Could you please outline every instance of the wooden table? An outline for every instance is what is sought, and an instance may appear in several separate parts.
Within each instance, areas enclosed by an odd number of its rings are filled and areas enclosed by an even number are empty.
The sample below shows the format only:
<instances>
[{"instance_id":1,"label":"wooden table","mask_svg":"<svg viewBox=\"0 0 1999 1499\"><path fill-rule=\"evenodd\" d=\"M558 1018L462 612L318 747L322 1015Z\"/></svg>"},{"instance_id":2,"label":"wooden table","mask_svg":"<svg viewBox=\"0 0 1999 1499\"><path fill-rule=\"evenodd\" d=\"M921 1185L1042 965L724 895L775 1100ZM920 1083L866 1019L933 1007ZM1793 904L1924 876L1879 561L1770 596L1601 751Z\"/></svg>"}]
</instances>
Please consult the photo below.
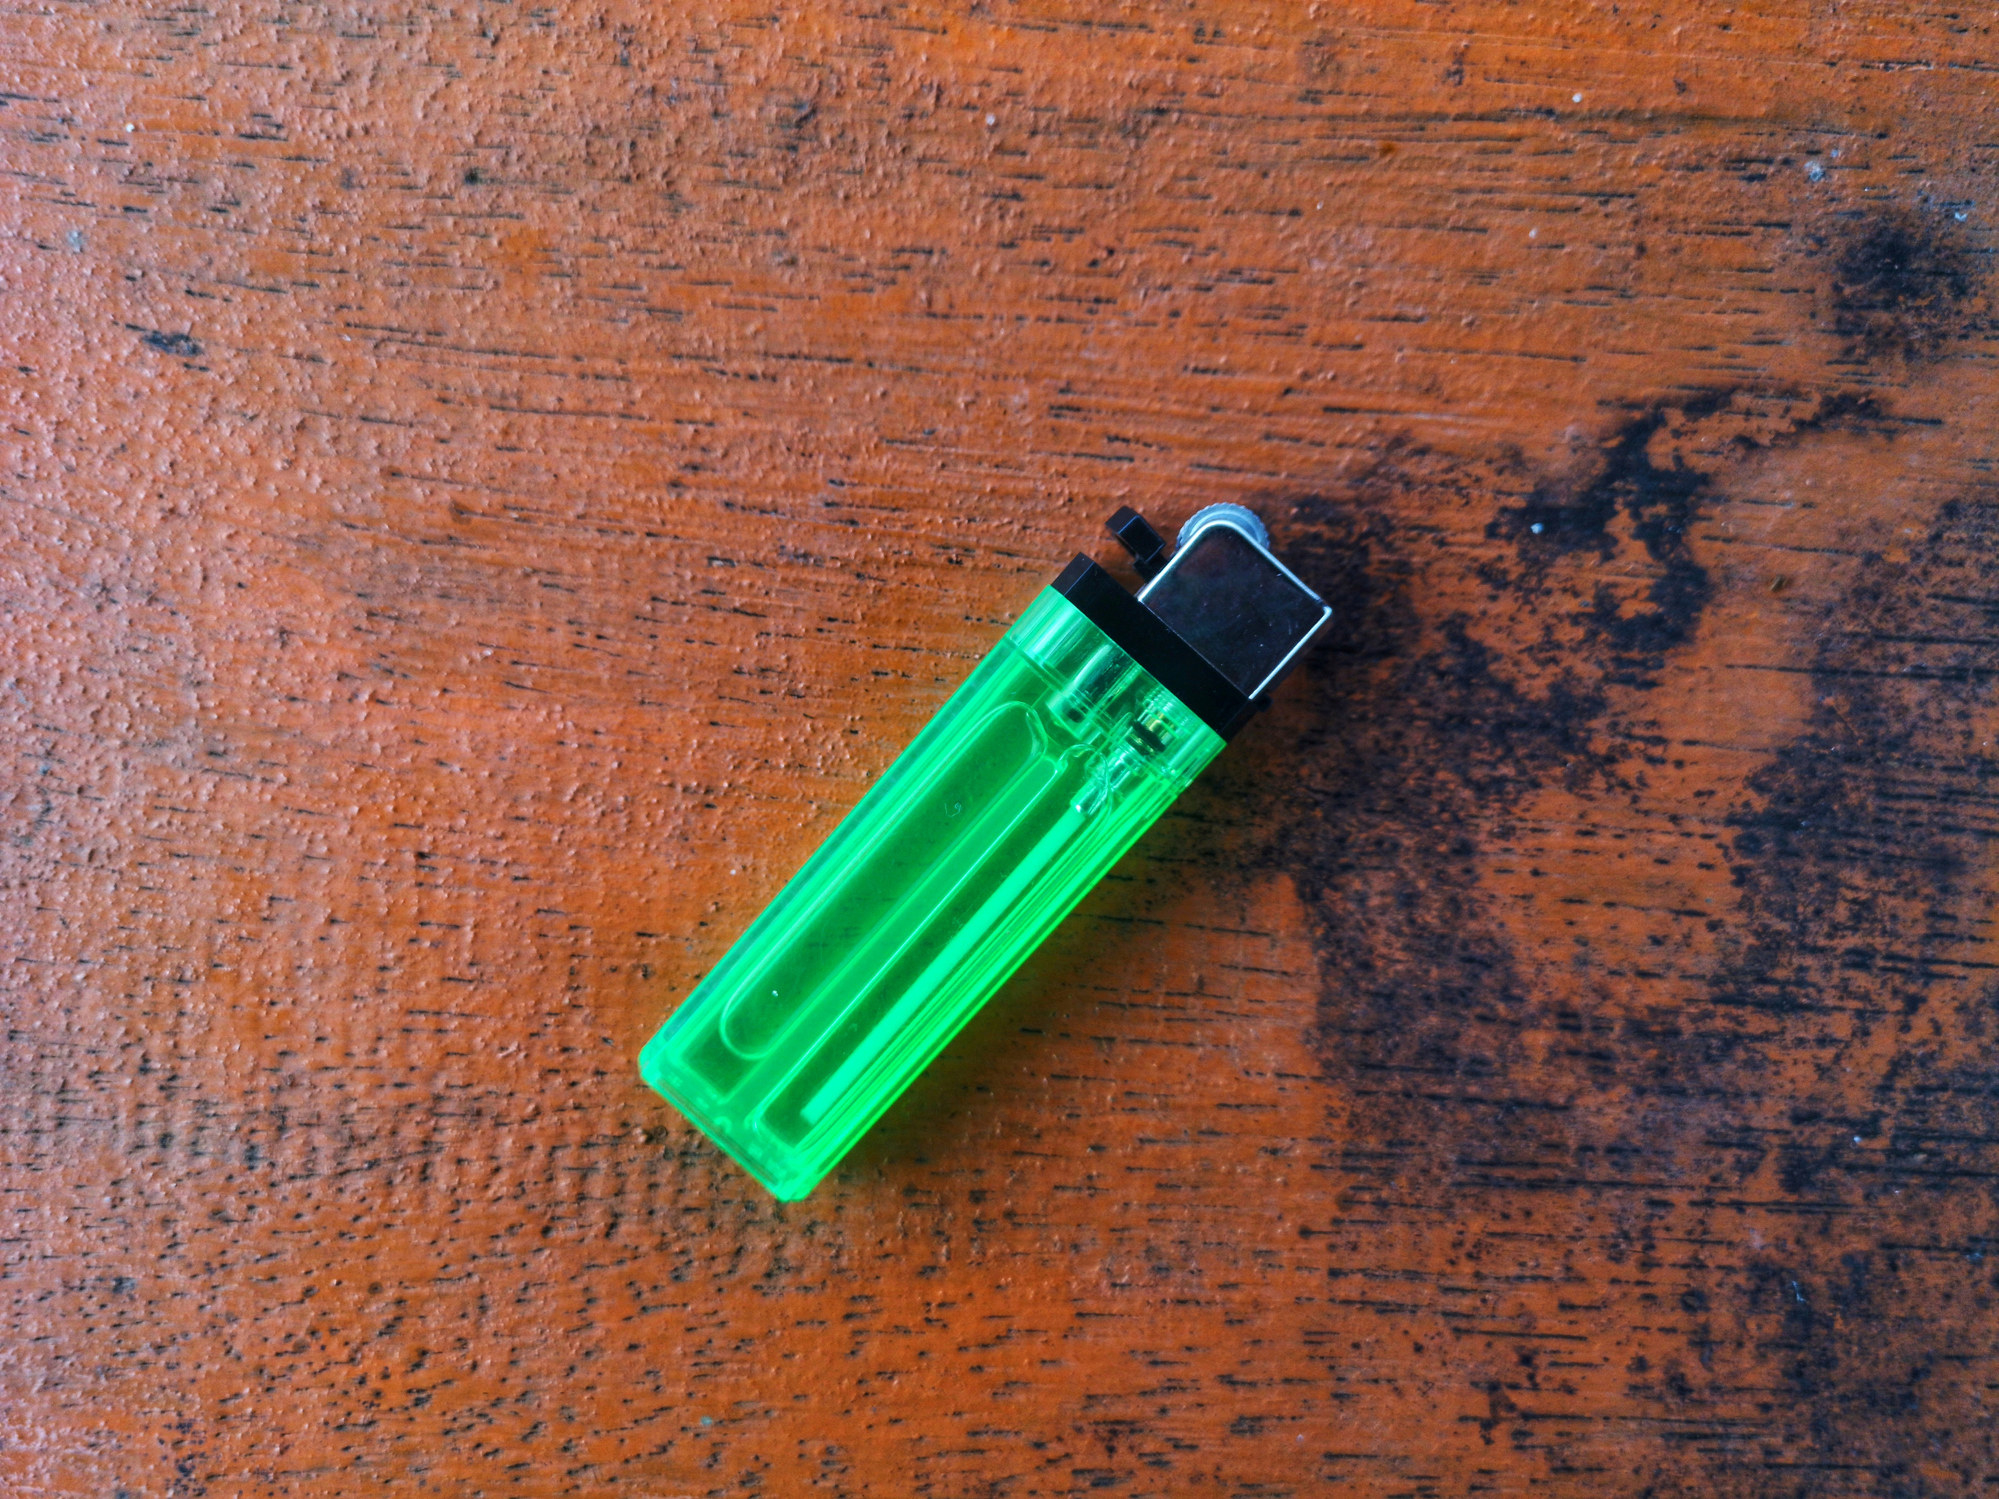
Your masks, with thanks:
<instances>
[{"instance_id":1,"label":"wooden table","mask_svg":"<svg viewBox=\"0 0 1999 1499\"><path fill-rule=\"evenodd\" d=\"M7 983L0 1067L0 1481L19 1496L360 1495L1959 1495L1999 1484L1999 1083L1993 839L1999 831L1999 368L1993 285L1999 47L1991 11L1916 4L1098 8L1013 3L802 8L84 6L58 0L0 21L0 622L0 951ZM1025 605L1121 502L1167 525L1218 499L1251 503L1340 612L1334 637L814 1198L778 1206L638 1082L637 1047Z\"/></svg>"}]
</instances>

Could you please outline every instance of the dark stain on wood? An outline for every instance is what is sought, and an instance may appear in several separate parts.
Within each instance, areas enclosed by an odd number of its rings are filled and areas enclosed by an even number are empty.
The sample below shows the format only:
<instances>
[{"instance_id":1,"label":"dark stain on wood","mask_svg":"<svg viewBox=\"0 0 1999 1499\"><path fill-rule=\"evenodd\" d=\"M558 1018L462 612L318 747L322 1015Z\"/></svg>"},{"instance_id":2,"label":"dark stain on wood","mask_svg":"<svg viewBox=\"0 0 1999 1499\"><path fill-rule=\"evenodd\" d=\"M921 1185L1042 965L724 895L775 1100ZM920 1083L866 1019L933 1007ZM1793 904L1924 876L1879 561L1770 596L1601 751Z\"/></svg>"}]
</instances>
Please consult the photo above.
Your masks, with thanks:
<instances>
[{"instance_id":1,"label":"dark stain on wood","mask_svg":"<svg viewBox=\"0 0 1999 1499\"><path fill-rule=\"evenodd\" d=\"M199 358L203 352L202 346L190 333L178 331L168 332L153 330L140 330L140 340L147 348L184 358Z\"/></svg>"},{"instance_id":2,"label":"dark stain on wood","mask_svg":"<svg viewBox=\"0 0 1999 1499\"><path fill-rule=\"evenodd\" d=\"M1861 358L1933 359L1972 330L1989 301L1983 290L1979 256L1955 217L1937 206L1890 206L1869 212L1837 237L1832 264L1832 301L1835 329L1849 341L1851 352Z\"/></svg>"}]
</instances>

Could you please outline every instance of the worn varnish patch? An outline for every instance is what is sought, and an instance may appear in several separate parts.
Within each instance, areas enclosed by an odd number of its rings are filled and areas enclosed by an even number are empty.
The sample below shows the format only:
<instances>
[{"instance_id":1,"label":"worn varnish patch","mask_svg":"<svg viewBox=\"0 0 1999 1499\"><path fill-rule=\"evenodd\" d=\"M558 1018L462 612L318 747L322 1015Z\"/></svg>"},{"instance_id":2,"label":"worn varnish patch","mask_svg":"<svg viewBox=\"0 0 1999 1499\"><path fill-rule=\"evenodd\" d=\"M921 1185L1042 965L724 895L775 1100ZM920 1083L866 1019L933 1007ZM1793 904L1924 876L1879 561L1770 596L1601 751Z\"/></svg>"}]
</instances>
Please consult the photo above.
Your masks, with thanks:
<instances>
[{"instance_id":1,"label":"worn varnish patch","mask_svg":"<svg viewBox=\"0 0 1999 1499\"><path fill-rule=\"evenodd\" d=\"M1961 1437L1980 1396L1961 1368L1994 1304L1984 1261L1993 1212L1982 1178L1994 1077L1976 1054L1992 1001L1986 804L1995 767L1990 617L1991 502L1957 495L1935 503L1895 556L1853 547L1818 615L1797 723L1745 778L1692 785L1708 728L1748 728L1761 715L1646 717L1697 639L1714 580L1697 558L1699 527L1813 443L1905 445L1890 414L1846 398L1750 400L1738 392L1620 421L1574 480L1544 479L1504 462L1476 481L1427 454L1396 451L1342 499L1299 502L1307 569L1349 604L1333 670L1319 673L1298 760L1312 767L1253 867L1284 869L1297 884L1322 970L1316 1041L1343 1118L1332 1162L1351 1179L1345 1210L1323 1233L1354 1306L1386 1309L1379 1283L1483 1373L1479 1435L1589 1469L1596 1445L1582 1379L1545 1376L1564 1342L1602 1346L1602 1324L1522 1296L1499 1327L1480 1327L1449 1299L1522 1282L1587 1285L1581 1252L1641 1291L1642 1324L1624 1323L1620 1397L1632 1423L1672 1427L1704 1454L1697 1474L1659 1458L1641 1476L1690 1491L1767 1492L1772 1464L1901 1473L1949 1451L1966 1482L1984 1470L1985 1442ZM1526 492L1487 528L1513 555L1479 562L1427 619L1397 515L1412 493L1502 493ZM1520 1229L1451 1233L1440 1263L1409 1265L1397 1216L1412 1211L1459 1220L1520 1218ZM1636 853L1657 870L1565 879L1556 865L1650 820L1661 828ZM1523 646L1507 656L1478 637L1496 613ZM1605 911L1632 911L1636 931L1590 931ZM1619 558L1634 566L1621 585L1594 581ZM1914 1307L1950 1308L1948 1334Z\"/></svg>"},{"instance_id":2,"label":"worn varnish patch","mask_svg":"<svg viewBox=\"0 0 1999 1499\"><path fill-rule=\"evenodd\" d=\"M1351 17L979 10L425 15L418 25L295 12L25 14L3 29L0 430L0 947L8 986L0 1074L0 1481L17 1494L1353 1494L1960 1495L1993 1483L1993 796L1994 562L1990 29L1958 11L1868 5L1804 20L1678 4L1655 14L1397 6ZM636 1048L1046 581L1122 502L1167 526L1218 499L1250 502L1339 611L1333 638L809 1203L778 1206L638 1084Z\"/></svg>"}]
</instances>

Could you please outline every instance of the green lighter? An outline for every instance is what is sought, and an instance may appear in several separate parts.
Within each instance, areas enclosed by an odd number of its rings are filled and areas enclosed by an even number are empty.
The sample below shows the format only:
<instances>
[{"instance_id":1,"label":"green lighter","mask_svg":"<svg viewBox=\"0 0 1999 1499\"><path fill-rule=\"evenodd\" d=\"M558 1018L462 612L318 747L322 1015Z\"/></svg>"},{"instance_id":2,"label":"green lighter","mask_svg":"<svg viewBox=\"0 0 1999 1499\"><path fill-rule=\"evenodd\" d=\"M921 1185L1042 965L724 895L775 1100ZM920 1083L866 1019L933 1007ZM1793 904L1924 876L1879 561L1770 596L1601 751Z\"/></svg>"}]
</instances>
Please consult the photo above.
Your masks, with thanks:
<instances>
[{"instance_id":1,"label":"green lighter","mask_svg":"<svg viewBox=\"0 0 1999 1499\"><path fill-rule=\"evenodd\" d=\"M1198 511L1181 530L1174 553L1136 512L1121 508L1108 523L1148 581L1135 597L1090 558L1079 555L1021 616L921 732L641 1051L643 1078L782 1200L802 1199L1243 724L1331 616L1326 603L1271 554L1264 524L1247 508L1225 503Z\"/></svg>"}]
</instances>

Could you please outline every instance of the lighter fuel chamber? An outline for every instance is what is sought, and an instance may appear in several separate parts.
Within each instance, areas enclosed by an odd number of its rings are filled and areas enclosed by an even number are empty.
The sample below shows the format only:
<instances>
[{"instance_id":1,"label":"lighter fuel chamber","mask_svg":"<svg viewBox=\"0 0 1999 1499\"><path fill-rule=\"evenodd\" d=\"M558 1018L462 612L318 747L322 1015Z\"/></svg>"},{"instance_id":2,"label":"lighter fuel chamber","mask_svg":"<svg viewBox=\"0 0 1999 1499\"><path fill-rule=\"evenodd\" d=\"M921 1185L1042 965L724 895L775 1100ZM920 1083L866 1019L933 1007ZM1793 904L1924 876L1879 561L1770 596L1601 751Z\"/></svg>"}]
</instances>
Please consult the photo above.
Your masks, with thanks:
<instances>
[{"instance_id":1,"label":"lighter fuel chamber","mask_svg":"<svg viewBox=\"0 0 1999 1499\"><path fill-rule=\"evenodd\" d=\"M1121 508L1109 525L1148 580L1136 596L1086 556L1079 556L1027 609L929 723L641 1051L644 1079L782 1200L803 1198L1256 710L1331 615L1324 602L1271 554L1261 520L1238 505L1211 505L1188 521L1173 552L1137 513Z\"/></svg>"}]
</instances>

